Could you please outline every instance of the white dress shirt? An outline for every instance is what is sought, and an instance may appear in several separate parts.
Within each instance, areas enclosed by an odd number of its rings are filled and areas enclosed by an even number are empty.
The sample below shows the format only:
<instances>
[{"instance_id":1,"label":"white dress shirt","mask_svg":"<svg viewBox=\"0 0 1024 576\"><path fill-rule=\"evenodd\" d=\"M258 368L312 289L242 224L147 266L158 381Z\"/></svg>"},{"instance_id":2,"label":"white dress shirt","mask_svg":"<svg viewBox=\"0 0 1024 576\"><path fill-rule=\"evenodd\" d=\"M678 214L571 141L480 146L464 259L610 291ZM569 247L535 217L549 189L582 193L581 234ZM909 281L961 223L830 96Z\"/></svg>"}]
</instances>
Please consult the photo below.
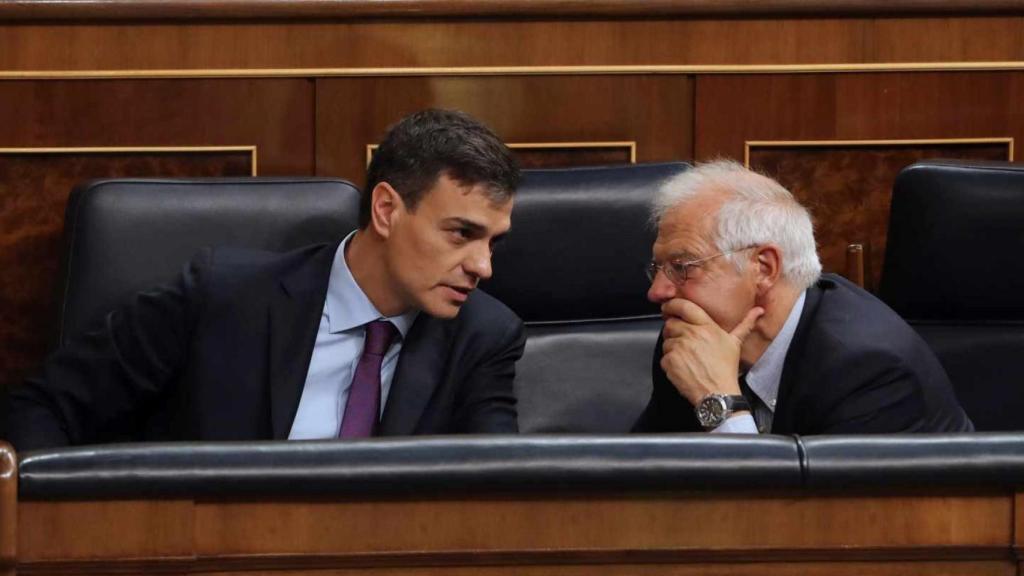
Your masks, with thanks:
<instances>
[{"instance_id":1,"label":"white dress shirt","mask_svg":"<svg viewBox=\"0 0 1024 576\"><path fill-rule=\"evenodd\" d=\"M784 363L804 306L806 295L805 291L799 297L790 312L781 330L762 355L749 370L746 374L746 383L761 402L748 398L758 418L749 413L731 417L710 432L717 433L766 433L770 431L778 395Z\"/></svg>"},{"instance_id":2,"label":"white dress shirt","mask_svg":"<svg viewBox=\"0 0 1024 576\"><path fill-rule=\"evenodd\" d=\"M356 367L362 353L365 337L365 324L382 318L391 322L398 330L399 334L384 356L381 369L381 414L384 409L403 342L418 313L414 311L385 319L377 310L352 276L344 255L346 246L353 236L353 231L338 247L333 262L324 306L310 363L296 415L288 439L314 439L333 438L338 436Z\"/></svg>"}]
</instances>

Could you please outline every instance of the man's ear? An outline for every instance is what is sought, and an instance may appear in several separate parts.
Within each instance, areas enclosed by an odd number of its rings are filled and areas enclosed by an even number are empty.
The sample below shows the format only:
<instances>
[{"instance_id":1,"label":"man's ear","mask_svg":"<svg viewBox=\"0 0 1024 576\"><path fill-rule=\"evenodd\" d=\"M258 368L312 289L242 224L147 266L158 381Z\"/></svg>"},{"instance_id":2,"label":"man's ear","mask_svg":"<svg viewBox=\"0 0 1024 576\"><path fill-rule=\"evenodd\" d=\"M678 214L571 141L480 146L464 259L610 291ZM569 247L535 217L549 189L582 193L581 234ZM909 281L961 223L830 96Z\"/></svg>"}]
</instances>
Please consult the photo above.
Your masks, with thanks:
<instances>
[{"instance_id":1,"label":"man's ear","mask_svg":"<svg viewBox=\"0 0 1024 576\"><path fill-rule=\"evenodd\" d=\"M782 253L780 248L772 244L768 244L754 248L753 263L755 267L758 291L762 293L766 292L780 281L782 270Z\"/></svg>"},{"instance_id":2,"label":"man's ear","mask_svg":"<svg viewBox=\"0 0 1024 576\"><path fill-rule=\"evenodd\" d=\"M379 182L371 192L370 221L370 226L381 238L388 238L394 225L404 208L404 204L398 193L386 182Z\"/></svg>"}]
</instances>

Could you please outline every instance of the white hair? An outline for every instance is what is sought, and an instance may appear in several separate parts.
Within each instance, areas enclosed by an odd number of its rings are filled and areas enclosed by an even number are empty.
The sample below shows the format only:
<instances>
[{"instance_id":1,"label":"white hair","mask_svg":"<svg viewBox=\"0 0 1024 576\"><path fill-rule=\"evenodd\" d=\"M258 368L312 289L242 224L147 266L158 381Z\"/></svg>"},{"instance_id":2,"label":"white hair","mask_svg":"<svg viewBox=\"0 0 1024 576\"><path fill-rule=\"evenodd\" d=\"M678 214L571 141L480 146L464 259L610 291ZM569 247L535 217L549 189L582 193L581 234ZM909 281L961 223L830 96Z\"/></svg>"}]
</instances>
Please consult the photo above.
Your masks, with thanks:
<instances>
[{"instance_id":1,"label":"white hair","mask_svg":"<svg viewBox=\"0 0 1024 576\"><path fill-rule=\"evenodd\" d=\"M652 216L656 224L671 210L703 194L712 193L726 194L726 199L717 213L717 231L711 239L722 253L757 245L772 244L780 248L782 255L782 278L797 287L805 290L817 281L821 273L821 266L817 253L810 213L786 189L773 179L750 170L732 160L719 160L698 165L668 180L661 186L654 199ZM740 269L744 260L729 255L729 259Z\"/></svg>"}]
</instances>

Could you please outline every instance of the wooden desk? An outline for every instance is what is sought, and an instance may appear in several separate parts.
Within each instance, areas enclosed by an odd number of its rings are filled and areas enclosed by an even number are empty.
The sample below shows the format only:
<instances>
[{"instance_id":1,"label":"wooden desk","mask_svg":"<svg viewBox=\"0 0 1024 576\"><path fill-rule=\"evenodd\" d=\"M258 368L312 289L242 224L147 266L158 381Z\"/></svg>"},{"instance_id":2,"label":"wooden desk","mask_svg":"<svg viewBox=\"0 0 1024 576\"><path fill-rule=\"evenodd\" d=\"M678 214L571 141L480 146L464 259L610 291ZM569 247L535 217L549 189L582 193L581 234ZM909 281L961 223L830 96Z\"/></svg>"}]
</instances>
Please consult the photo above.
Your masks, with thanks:
<instances>
[{"instance_id":1,"label":"wooden desk","mask_svg":"<svg viewBox=\"0 0 1024 576\"><path fill-rule=\"evenodd\" d=\"M413 575L444 574L536 575L687 574L922 574L1019 575L1024 499L1018 492L985 489L818 491L787 490L744 492L735 490L588 492L546 492L530 487L487 494L349 499L304 498L302 494L252 501L225 498L160 500L24 501L17 503L17 571L21 574L64 574L85 573L352 574ZM13 481L5 480L0 508L4 568L10 573L13 566ZM8 463L13 455L6 447L0 453Z\"/></svg>"}]
</instances>

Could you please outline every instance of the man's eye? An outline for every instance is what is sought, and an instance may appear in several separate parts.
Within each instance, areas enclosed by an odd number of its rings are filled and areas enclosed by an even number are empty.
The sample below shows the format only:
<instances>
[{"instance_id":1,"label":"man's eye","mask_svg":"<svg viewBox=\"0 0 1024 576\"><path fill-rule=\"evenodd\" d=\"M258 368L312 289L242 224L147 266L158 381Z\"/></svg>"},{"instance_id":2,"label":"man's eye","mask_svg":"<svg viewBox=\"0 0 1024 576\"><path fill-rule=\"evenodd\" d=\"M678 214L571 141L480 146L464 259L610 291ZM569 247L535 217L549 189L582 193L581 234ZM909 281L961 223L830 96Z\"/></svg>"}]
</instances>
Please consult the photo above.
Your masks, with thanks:
<instances>
[{"instance_id":1,"label":"man's eye","mask_svg":"<svg viewBox=\"0 0 1024 576\"><path fill-rule=\"evenodd\" d=\"M666 265L671 268L672 272L676 274L681 274L685 273L688 266L686 263L678 262L670 262Z\"/></svg>"},{"instance_id":2,"label":"man's eye","mask_svg":"<svg viewBox=\"0 0 1024 576\"><path fill-rule=\"evenodd\" d=\"M463 241L467 240L471 238L471 233L469 229L463 228L457 228L448 231L456 240Z\"/></svg>"}]
</instances>

